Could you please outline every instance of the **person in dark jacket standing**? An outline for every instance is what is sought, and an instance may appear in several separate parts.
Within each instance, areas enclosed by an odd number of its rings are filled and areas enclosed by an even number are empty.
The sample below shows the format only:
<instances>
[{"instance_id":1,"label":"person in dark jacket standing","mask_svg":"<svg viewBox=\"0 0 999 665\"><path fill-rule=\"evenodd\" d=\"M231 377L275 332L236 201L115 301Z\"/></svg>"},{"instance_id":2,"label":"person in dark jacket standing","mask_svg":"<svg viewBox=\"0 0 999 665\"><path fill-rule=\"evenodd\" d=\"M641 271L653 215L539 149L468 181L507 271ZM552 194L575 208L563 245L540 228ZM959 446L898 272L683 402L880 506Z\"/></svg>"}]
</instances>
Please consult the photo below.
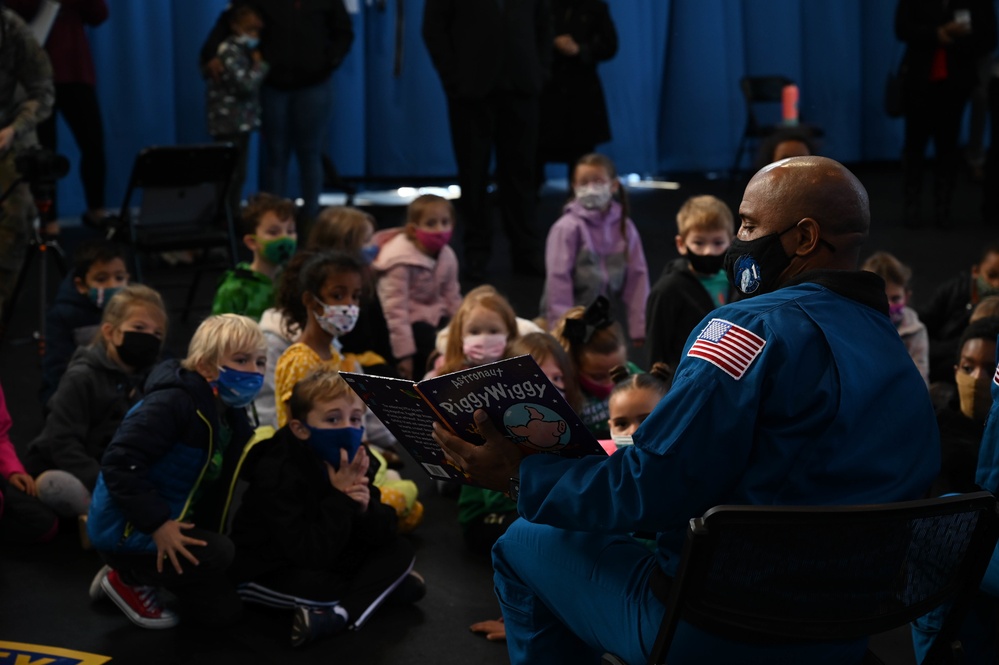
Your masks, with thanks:
<instances>
[{"instance_id":1,"label":"person in dark jacket standing","mask_svg":"<svg viewBox=\"0 0 999 665\"><path fill-rule=\"evenodd\" d=\"M260 52L270 68L261 90L262 134L266 160L260 189L281 196L291 196L286 182L288 163L293 152L297 157L300 174L300 186L307 225L317 216L323 179L322 158L333 101L330 77L346 57L354 38L353 27L342 0L317 0L307 3L282 0L235 0L219 18L201 50L201 62L207 74L215 79L222 74L222 63L217 57L218 46L230 33L230 12L239 5L252 4L262 16L265 27L260 36Z\"/></svg>"},{"instance_id":2,"label":"person in dark jacket standing","mask_svg":"<svg viewBox=\"0 0 999 665\"><path fill-rule=\"evenodd\" d=\"M959 164L958 139L965 106L978 80L978 62L996 47L996 16L991 0L899 0L895 16L895 34L907 47L903 62L903 91L905 126L903 153L904 221L907 226L918 226L926 145L932 137L936 156L934 165L935 223L941 227L948 226L955 177Z\"/></svg>"},{"instance_id":3,"label":"person in dark jacket standing","mask_svg":"<svg viewBox=\"0 0 999 665\"><path fill-rule=\"evenodd\" d=\"M597 73L597 64L612 58L618 52L617 34L607 4L601 0L552 0L552 13L554 32L552 74L542 93L537 176L539 183L544 181L544 163L559 162L566 164L571 175L572 167L582 156L596 151L596 146L611 139L611 128L602 84Z\"/></svg>"},{"instance_id":4,"label":"person in dark jacket standing","mask_svg":"<svg viewBox=\"0 0 999 665\"><path fill-rule=\"evenodd\" d=\"M535 201L535 177L539 119L539 98L549 71L552 54L551 16L548 0L428 0L425 6L422 30L424 40L447 96L452 141L461 193L458 205L464 232L464 276L472 282L484 282L492 252L492 223L487 198L491 154L495 145L497 185L501 220L510 244L511 262L515 271L543 275L542 238L537 228Z\"/></svg>"},{"instance_id":5,"label":"person in dark jacket standing","mask_svg":"<svg viewBox=\"0 0 999 665\"><path fill-rule=\"evenodd\" d=\"M109 13L106 0L59 0L59 9L49 34L43 45L51 61L55 91L55 101L52 114L36 127L40 144L54 152L57 148L56 111L62 116L80 151L79 171L84 191L87 209L83 214L83 221L88 224L99 224L107 215L105 208L106 165L102 117L97 95L95 68L86 29L98 27L107 20ZM30 22L37 14L42 4L41 0L7 0L4 4ZM53 210L53 219L59 215Z\"/></svg>"}]
</instances>

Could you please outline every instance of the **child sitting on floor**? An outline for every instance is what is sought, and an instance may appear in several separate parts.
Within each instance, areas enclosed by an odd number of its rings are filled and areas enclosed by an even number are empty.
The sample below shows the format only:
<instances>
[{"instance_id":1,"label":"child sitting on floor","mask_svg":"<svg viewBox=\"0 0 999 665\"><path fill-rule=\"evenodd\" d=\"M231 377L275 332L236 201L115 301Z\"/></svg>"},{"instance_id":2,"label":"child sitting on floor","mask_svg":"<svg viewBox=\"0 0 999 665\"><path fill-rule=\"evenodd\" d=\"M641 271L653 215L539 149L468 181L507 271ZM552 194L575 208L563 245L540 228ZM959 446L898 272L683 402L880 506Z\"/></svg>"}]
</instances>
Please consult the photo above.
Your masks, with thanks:
<instances>
[{"instance_id":1,"label":"child sitting on floor","mask_svg":"<svg viewBox=\"0 0 999 665\"><path fill-rule=\"evenodd\" d=\"M579 412L580 418L597 440L610 439L608 401L615 384L610 373L616 366L627 365L630 372L638 373L642 370L627 360L627 343L620 325L609 317L609 302L601 296L587 308L577 307L570 309L558 323L552 333L565 349L572 363L583 397L583 404Z\"/></svg>"},{"instance_id":2,"label":"child sitting on floor","mask_svg":"<svg viewBox=\"0 0 999 665\"><path fill-rule=\"evenodd\" d=\"M47 542L57 534L58 522L57 515L38 500L36 484L19 459L13 444L9 436L12 420L7 409L2 387L0 390L0 544L26 544Z\"/></svg>"},{"instance_id":3,"label":"child sitting on floor","mask_svg":"<svg viewBox=\"0 0 999 665\"><path fill-rule=\"evenodd\" d=\"M274 280L279 267L285 264L296 251L297 237L294 202L266 193L261 193L253 197L243 211L242 220L243 244L254 253L252 263L239 263L235 269L227 271L220 281L212 306L212 314L232 313L244 315L258 321L265 310L273 305L274 295Z\"/></svg>"},{"instance_id":4,"label":"child sitting on floor","mask_svg":"<svg viewBox=\"0 0 999 665\"><path fill-rule=\"evenodd\" d=\"M293 647L351 627L358 630L378 606L387 601L415 602L425 594L423 579L412 570L415 558L412 545L397 534L394 510L379 502L379 490L369 484L375 470L362 442L364 405L337 372L322 367L296 384L289 399L290 421L272 439L257 444L243 474L249 483L233 525L232 537L238 551L233 573L240 582L240 593L245 601L294 610L291 639Z\"/></svg>"},{"instance_id":5,"label":"child sitting on floor","mask_svg":"<svg viewBox=\"0 0 999 665\"><path fill-rule=\"evenodd\" d=\"M93 343L77 351L49 404L50 409L41 432L29 445L25 461L31 472L37 476L38 493L41 500L62 516L75 518L86 515L100 469L100 460L128 410L143 397L143 387L150 370L158 359L167 330L167 314L160 294L145 285L131 284L115 294L104 309L98 335Z\"/></svg>"},{"instance_id":6,"label":"child sitting on floor","mask_svg":"<svg viewBox=\"0 0 999 665\"><path fill-rule=\"evenodd\" d=\"M372 266L378 275L377 292L389 330L392 353L396 360L399 377L418 380L427 371L427 360L434 347L434 337L438 329L455 313L461 302L457 256L449 244L454 223L454 210L450 202L436 195L422 195L415 199L407 208L407 221L403 229L384 230L375 236L381 248Z\"/></svg>"},{"instance_id":7,"label":"child sitting on floor","mask_svg":"<svg viewBox=\"0 0 999 665\"><path fill-rule=\"evenodd\" d=\"M244 408L251 403L262 382L266 359L263 337L256 322L244 316L226 314L209 317L194 331L186 360L158 364L147 383L145 398L128 413L105 452L89 510L88 531L92 544L106 562L90 587L92 599L107 594L132 622L144 628L161 629L176 626L179 616L161 603L157 587L165 587L179 599L181 614L199 624L222 625L237 621L242 605L226 573L234 554L233 543L222 533L244 450L253 433Z\"/></svg>"},{"instance_id":8,"label":"child sitting on floor","mask_svg":"<svg viewBox=\"0 0 999 665\"><path fill-rule=\"evenodd\" d=\"M103 238L82 243L73 254L73 269L61 284L54 303L46 313L46 340L45 353L42 359L42 386L40 396L43 406L48 403L77 348L90 344L98 332L103 309L117 291L128 284L129 278L124 249L119 245Z\"/></svg>"}]
</instances>

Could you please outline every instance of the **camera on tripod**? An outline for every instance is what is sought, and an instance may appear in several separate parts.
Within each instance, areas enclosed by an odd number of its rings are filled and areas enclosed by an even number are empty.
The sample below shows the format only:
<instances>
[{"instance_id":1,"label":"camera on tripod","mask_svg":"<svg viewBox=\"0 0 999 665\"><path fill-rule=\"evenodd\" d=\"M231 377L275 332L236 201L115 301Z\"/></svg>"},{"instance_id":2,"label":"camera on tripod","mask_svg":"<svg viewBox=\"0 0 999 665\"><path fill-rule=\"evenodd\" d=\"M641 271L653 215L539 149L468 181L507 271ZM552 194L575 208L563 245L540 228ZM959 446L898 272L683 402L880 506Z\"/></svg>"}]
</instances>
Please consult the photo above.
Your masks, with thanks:
<instances>
[{"instance_id":1,"label":"camera on tripod","mask_svg":"<svg viewBox=\"0 0 999 665\"><path fill-rule=\"evenodd\" d=\"M44 218L52 208L51 204L55 196L57 180L67 175L70 165L67 158L41 146L35 146L20 151L15 158L15 167L22 180L27 183L37 204L41 202L48 202L48 210L44 210L39 205L39 211L44 221L51 221Z\"/></svg>"}]
</instances>

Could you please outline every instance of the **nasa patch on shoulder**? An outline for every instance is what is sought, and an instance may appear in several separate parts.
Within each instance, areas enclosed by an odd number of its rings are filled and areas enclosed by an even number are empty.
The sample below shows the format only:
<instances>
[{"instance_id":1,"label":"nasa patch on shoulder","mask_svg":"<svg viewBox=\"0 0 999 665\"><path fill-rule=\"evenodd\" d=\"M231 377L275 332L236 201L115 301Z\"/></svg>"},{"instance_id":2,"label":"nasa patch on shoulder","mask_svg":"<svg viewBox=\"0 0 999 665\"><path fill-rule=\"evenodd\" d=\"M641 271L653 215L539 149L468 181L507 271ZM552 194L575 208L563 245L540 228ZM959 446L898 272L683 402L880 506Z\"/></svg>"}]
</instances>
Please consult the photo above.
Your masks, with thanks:
<instances>
[{"instance_id":1,"label":"nasa patch on shoulder","mask_svg":"<svg viewBox=\"0 0 999 665\"><path fill-rule=\"evenodd\" d=\"M765 339L746 329L723 319L714 318L708 322L688 351L687 356L701 358L721 369L736 380L741 379L755 358L760 354L766 343Z\"/></svg>"}]
</instances>

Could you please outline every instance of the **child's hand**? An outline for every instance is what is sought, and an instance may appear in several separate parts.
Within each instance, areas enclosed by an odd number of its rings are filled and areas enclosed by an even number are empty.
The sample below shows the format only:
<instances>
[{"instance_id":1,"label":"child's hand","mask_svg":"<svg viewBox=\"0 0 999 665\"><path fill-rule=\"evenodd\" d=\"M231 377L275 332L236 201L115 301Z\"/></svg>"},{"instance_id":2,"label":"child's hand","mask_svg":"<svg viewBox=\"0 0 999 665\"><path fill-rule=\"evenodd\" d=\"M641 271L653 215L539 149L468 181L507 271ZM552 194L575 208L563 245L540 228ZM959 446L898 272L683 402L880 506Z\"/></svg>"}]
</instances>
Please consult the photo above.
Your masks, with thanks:
<instances>
[{"instance_id":1,"label":"child's hand","mask_svg":"<svg viewBox=\"0 0 999 665\"><path fill-rule=\"evenodd\" d=\"M199 564L198 559L187 549L188 545L206 546L207 542L203 540L192 538L183 534L183 530L192 529L195 524L173 520L168 520L153 532L152 537L157 547L157 559L156 564L157 572L163 573L163 561L168 558L179 576L184 573L177 555L179 554L195 565Z\"/></svg>"},{"instance_id":2,"label":"child's hand","mask_svg":"<svg viewBox=\"0 0 999 665\"><path fill-rule=\"evenodd\" d=\"M357 483L346 490L345 494L355 501L360 504L361 512L365 512L368 506L370 499L370 487L365 483Z\"/></svg>"},{"instance_id":3,"label":"child's hand","mask_svg":"<svg viewBox=\"0 0 999 665\"><path fill-rule=\"evenodd\" d=\"M555 48L563 54L572 57L578 55L580 51L579 45L570 34L563 34L555 37L554 42Z\"/></svg>"},{"instance_id":4,"label":"child's hand","mask_svg":"<svg viewBox=\"0 0 999 665\"><path fill-rule=\"evenodd\" d=\"M399 361L397 365L397 370L401 378L408 379L413 379L413 361L412 356Z\"/></svg>"},{"instance_id":5,"label":"child's hand","mask_svg":"<svg viewBox=\"0 0 999 665\"><path fill-rule=\"evenodd\" d=\"M34 479L29 475L17 472L14 472L7 478L10 485L30 496L37 497L37 488Z\"/></svg>"},{"instance_id":6,"label":"child's hand","mask_svg":"<svg viewBox=\"0 0 999 665\"><path fill-rule=\"evenodd\" d=\"M368 485L367 473L370 462L366 449L362 446L356 452L353 460L348 462L346 450L341 450L339 471L327 462L327 471L331 484L338 490L349 495L348 490L358 484Z\"/></svg>"},{"instance_id":7,"label":"child's hand","mask_svg":"<svg viewBox=\"0 0 999 665\"><path fill-rule=\"evenodd\" d=\"M470 626L471 631L477 633L483 633L488 641L505 641L506 636L504 620L501 616L498 620L488 620L475 623Z\"/></svg>"}]
</instances>

